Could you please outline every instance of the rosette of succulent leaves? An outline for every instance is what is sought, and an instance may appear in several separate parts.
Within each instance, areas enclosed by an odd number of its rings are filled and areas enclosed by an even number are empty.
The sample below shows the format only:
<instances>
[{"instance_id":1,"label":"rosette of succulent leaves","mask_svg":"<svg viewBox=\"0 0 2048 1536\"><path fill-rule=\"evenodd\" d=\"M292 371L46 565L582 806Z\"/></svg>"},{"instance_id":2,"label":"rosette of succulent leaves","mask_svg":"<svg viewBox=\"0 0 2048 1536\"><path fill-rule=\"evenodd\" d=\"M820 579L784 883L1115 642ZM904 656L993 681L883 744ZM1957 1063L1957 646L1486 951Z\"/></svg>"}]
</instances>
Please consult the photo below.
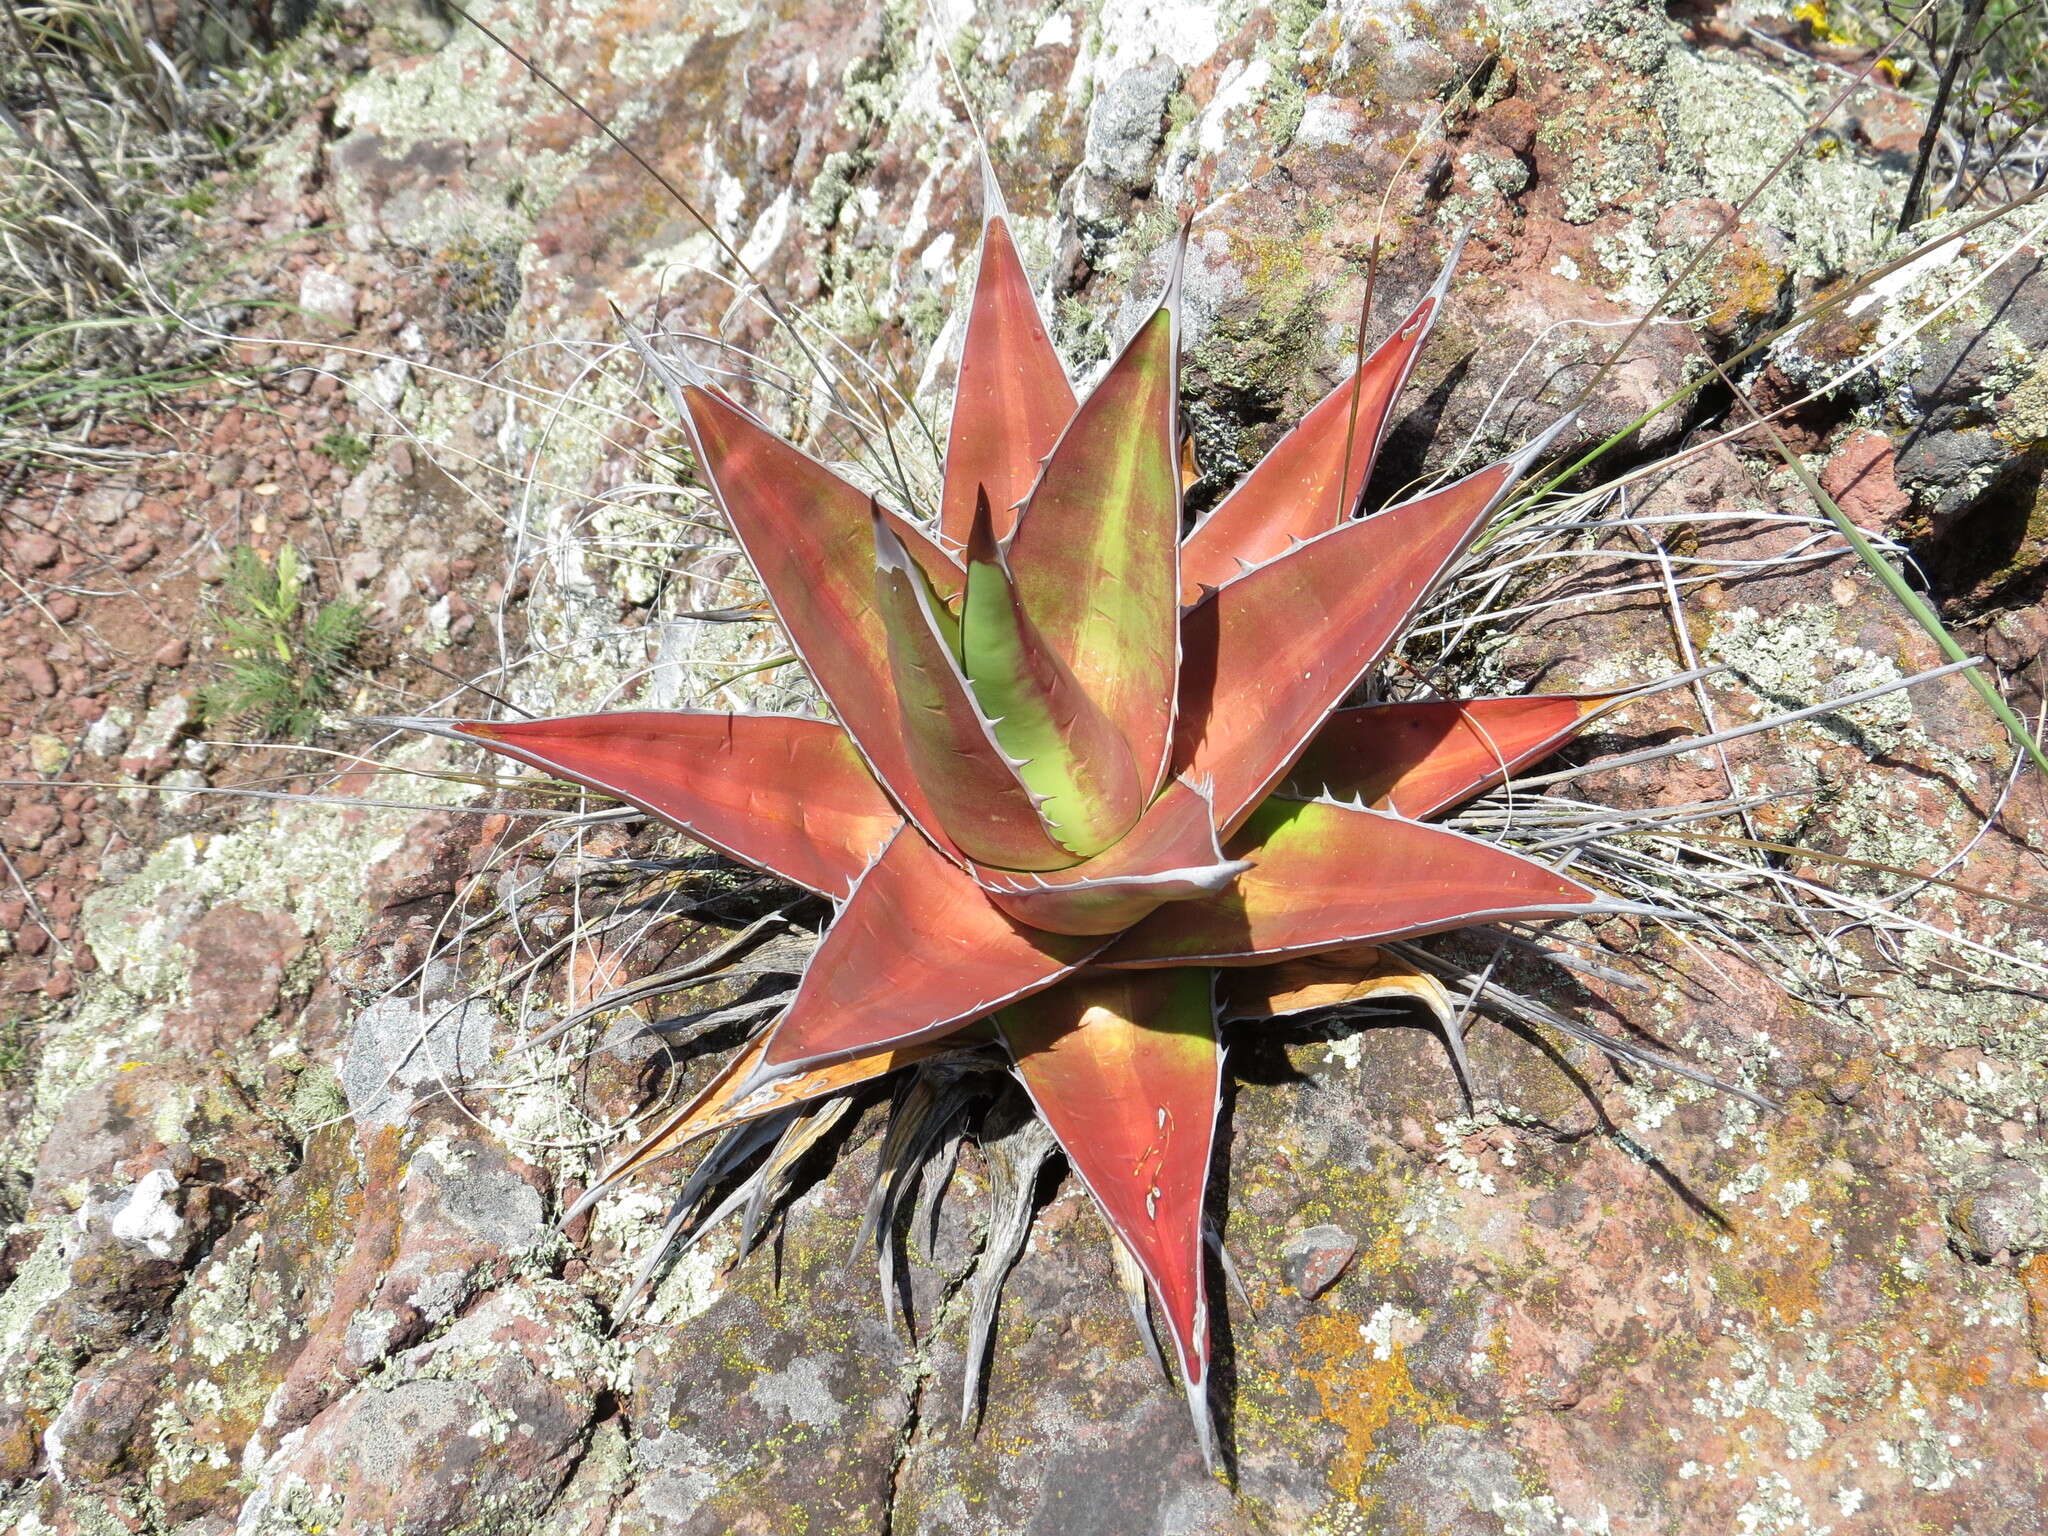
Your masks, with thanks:
<instances>
[{"instance_id":1,"label":"rosette of succulent leaves","mask_svg":"<svg viewBox=\"0 0 2048 1536\"><path fill-rule=\"evenodd\" d=\"M863 1236L879 1244L884 1308L892 1306L905 1196L942 1187L963 1133L983 1144L995 1204L975 1277L962 1416L972 1416L1002 1278L1023 1249L1039 1170L1056 1147L1100 1207L1140 1333L1162 1326L1206 1456L1212 1454L1209 1250L1230 1268L1205 1216L1226 1067L1222 1029L1389 998L1423 1006L1440 1026L1462 1085L1464 1019L1474 1006L1563 1032L1627 1062L1755 1096L1637 1038L1609 1033L1411 941L1473 926L1528 949L1542 924L1607 915L1671 918L1652 859L1587 857L1593 822L1609 829L1742 810L1741 802L1628 813L1527 793L1503 814L1455 815L1641 692L1387 699L1382 666L1514 498L1563 419L1514 456L1370 513L1363 504L1393 410L1443 303L1458 255L1423 299L1205 516L1185 527L1177 256L1161 298L1084 398L1076 398L991 185L934 518L920 521L782 438L688 356L635 335L630 342L665 392L692 458L829 716L629 709L555 718L379 721L470 742L653 816L728 858L769 874L828 918L790 960L787 910L753 923L708 957L610 992L556 1022L547 1035L718 974L795 976L696 1021L757 1026L692 1101L666 1112L598 1177L565 1219L702 1138L718 1138L685 1180L632 1294L722 1218L741 1213L751 1249L799 1165L878 1080L902 1073ZM766 934L782 959L747 962Z\"/></svg>"}]
</instances>

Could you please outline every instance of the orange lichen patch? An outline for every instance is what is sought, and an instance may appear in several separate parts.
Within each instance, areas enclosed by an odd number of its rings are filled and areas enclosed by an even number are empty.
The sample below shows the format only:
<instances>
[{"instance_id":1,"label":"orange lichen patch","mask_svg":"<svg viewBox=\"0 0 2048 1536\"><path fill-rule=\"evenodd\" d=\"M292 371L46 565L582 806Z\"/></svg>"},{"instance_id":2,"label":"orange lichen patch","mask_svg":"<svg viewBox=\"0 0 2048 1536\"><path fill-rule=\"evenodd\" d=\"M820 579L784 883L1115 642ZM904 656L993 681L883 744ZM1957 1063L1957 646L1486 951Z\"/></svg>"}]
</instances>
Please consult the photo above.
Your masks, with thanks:
<instances>
[{"instance_id":1,"label":"orange lichen patch","mask_svg":"<svg viewBox=\"0 0 2048 1536\"><path fill-rule=\"evenodd\" d=\"M1409 1374L1403 1346L1374 1339L1352 1314L1334 1314L1306 1320L1299 1331L1303 1375L1317 1391L1325 1418L1342 1428L1345 1443L1329 1464L1326 1476L1332 1489L1345 1497L1359 1498L1382 1457L1377 1443L1382 1431L1397 1418L1422 1429L1445 1423L1471 1427L1472 1421L1451 1411L1444 1402L1421 1389Z\"/></svg>"},{"instance_id":2,"label":"orange lichen patch","mask_svg":"<svg viewBox=\"0 0 2048 1536\"><path fill-rule=\"evenodd\" d=\"M1832 1277L1840 1257L1834 1240L1857 1199L1856 1180L1850 1166L1831 1157L1831 1125L1819 1100L1803 1095L1789 1104L1767 1160L1761 1188L1730 1213L1738 1243L1715 1272L1723 1297L1741 1300L1755 1309L1759 1320L1787 1326L1831 1311Z\"/></svg>"},{"instance_id":3,"label":"orange lichen patch","mask_svg":"<svg viewBox=\"0 0 2048 1536\"><path fill-rule=\"evenodd\" d=\"M1766 1239L1779 1263L1749 1272L1755 1297L1776 1323L1795 1324L1806 1316L1817 1316L1826 1309L1820 1286L1835 1257L1827 1240L1792 1221L1772 1224Z\"/></svg>"},{"instance_id":4,"label":"orange lichen patch","mask_svg":"<svg viewBox=\"0 0 2048 1536\"><path fill-rule=\"evenodd\" d=\"M2038 1360L2048 1368L2048 1253L2035 1253L2020 1267L2020 1276L2026 1292L2028 1333L2030 1344ZM2036 1376L2041 1377L2048 1372L2036 1371Z\"/></svg>"}]
</instances>

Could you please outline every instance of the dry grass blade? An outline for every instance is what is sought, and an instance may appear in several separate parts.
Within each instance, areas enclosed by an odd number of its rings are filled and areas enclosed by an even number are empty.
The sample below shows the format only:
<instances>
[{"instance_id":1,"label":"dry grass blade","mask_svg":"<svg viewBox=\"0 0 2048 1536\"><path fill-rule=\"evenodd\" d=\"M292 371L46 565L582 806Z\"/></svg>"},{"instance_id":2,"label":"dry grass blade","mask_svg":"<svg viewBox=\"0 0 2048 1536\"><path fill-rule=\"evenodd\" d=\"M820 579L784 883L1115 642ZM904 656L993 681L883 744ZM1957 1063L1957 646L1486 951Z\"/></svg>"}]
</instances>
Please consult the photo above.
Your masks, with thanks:
<instances>
[{"instance_id":1,"label":"dry grass blade","mask_svg":"<svg viewBox=\"0 0 2048 1536\"><path fill-rule=\"evenodd\" d=\"M987 1230L970 1285L968 1340L964 1356L960 1424L971 1426L979 1406L997 1310L1005 1280L1028 1240L1040 1174L1058 1147L1051 1130L1032 1113L1020 1093L1004 1094L989 1114L978 1139L989 1170L989 1217ZM1157 1345L1153 1340L1152 1354L1159 1361Z\"/></svg>"}]
</instances>

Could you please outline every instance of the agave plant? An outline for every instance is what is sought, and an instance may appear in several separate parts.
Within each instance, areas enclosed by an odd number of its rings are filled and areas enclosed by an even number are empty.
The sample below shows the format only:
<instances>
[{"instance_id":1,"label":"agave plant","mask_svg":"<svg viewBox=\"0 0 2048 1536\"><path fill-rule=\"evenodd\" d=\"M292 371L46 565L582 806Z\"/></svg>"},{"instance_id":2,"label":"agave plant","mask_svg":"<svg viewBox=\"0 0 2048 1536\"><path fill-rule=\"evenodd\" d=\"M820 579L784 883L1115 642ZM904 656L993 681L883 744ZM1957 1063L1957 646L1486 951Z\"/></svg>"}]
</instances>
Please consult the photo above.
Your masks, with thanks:
<instances>
[{"instance_id":1,"label":"agave plant","mask_svg":"<svg viewBox=\"0 0 2048 1536\"><path fill-rule=\"evenodd\" d=\"M997 197L991 197L959 373L937 526L920 527L777 435L688 363L635 343L670 391L701 472L833 719L738 713L627 711L511 722L415 721L632 804L725 854L832 899L837 912L782 1014L703 1091L600 1177L586 1201L691 1139L817 1099L967 1043L1001 1051L1157 1300L1207 1454L1209 1339L1202 1222L1223 1082L1219 1024L1396 993L1444 1006L1443 989L1381 946L1468 925L1625 910L1555 867L1429 822L1555 748L1616 697L1532 696L1346 705L1558 427L1520 455L1366 517L1360 507L1395 402L1439 313L1455 262L1382 344L1185 536L1178 368L1179 257L1160 302L1082 401L1049 340Z\"/></svg>"}]
</instances>

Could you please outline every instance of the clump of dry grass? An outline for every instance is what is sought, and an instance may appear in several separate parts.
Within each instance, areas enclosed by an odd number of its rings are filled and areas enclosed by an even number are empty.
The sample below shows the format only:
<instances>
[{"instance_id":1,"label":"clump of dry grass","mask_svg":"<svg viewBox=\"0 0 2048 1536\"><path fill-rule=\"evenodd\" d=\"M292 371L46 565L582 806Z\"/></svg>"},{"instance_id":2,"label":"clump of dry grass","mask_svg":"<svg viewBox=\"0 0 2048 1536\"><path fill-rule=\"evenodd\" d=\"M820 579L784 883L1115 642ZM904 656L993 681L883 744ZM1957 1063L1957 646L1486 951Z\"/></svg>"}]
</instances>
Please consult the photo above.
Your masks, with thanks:
<instances>
[{"instance_id":1,"label":"clump of dry grass","mask_svg":"<svg viewBox=\"0 0 2048 1536\"><path fill-rule=\"evenodd\" d=\"M0 245L0 459L24 463L53 450L79 456L88 433L70 429L154 400L199 378L218 345L178 316L199 314L219 324L233 307L207 293L209 275L197 257L192 227L211 209L217 173L241 168L306 92L307 81L290 48L269 54L225 12L181 37L160 32L153 11L130 0L46 0L9 6L0 30Z\"/></svg>"}]
</instances>

